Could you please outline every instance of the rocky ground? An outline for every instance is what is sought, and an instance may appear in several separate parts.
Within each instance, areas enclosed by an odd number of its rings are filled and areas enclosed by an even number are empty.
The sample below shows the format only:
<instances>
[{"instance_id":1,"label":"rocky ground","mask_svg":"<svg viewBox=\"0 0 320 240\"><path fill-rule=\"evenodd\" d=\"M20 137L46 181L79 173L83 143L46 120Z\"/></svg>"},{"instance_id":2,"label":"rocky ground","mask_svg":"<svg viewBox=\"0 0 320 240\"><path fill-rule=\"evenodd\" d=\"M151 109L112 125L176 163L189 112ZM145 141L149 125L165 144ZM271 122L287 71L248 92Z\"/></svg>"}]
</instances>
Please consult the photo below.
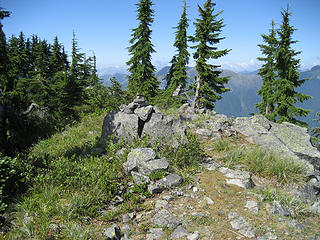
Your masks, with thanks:
<instances>
[{"instance_id":1,"label":"rocky ground","mask_svg":"<svg viewBox=\"0 0 320 240\"><path fill-rule=\"evenodd\" d=\"M209 149L204 149L207 155L192 182L181 184L181 180L175 175L170 177L173 183L166 183L167 179L152 184L145 176L154 170L167 170L168 164L165 159L155 159L155 154L151 152L151 157L144 159L141 163L131 156L140 154L141 149L134 150L128 156L128 160L124 165L125 172L132 174L136 180L149 184L148 190L153 193L153 197L144 201L145 209L139 212L127 213L120 218L111 227L106 229L104 235L112 239L194 239L257 239L261 240L288 239L320 240L320 221L319 217L320 207L319 196L312 191L319 185L319 181L314 181L305 185L298 191L292 192L301 198L307 189L313 197L305 199L308 204L299 206L313 208L313 213L299 215L291 208L276 200L270 200L262 190L271 187L279 187L274 181L256 176L249 172L243 171L241 165L233 169L228 168L218 161L217 154ZM241 140L249 144L254 143L266 148L272 146L276 142L278 152L306 163L308 174L320 175L317 168L319 154L310 144L306 144L307 132L302 128L288 124L273 124L260 117L229 119L225 116L214 113L202 120L193 114L183 110L182 119L189 122L189 129L200 136L203 141L214 141L223 137L227 138L237 134L242 136ZM146 116L147 121L152 122L153 117ZM294 139L298 140L297 144L290 144ZM161 186L168 184L165 191ZM297 207L294 203L289 202L292 206ZM152 167L148 162L154 162ZM304 213L304 208L299 210ZM299 155L299 151L304 153ZM291 201L295 201L293 196Z\"/></svg>"}]
</instances>

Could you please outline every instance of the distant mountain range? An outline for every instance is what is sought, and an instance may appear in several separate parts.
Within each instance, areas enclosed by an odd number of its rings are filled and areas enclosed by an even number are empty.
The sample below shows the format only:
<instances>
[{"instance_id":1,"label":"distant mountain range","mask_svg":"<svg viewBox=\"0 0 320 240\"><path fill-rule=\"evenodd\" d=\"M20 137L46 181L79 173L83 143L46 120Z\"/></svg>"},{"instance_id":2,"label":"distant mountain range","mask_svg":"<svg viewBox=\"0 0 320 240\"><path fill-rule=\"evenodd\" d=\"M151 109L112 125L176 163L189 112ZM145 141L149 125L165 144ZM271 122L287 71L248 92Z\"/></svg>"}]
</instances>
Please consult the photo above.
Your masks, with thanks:
<instances>
[{"instance_id":1,"label":"distant mountain range","mask_svg":"<svg viewBox=\"0 0 320 240\"><path fill-rule=\"evenodd\" d=\"M260 101L260 96L258 96L256 92L260 89L262 82L260 76L256 74L258 71L237 73L227 70L223 70L221 76L230 76L230 80L227 86L231 91L224 94L222 99L216 102L215 112L226 114L228 117L232 116L236 117L245 116L249 116L252 114L257 113L257 109L253 106ZM300 118L300 120L307 122L310 127L320 126L318 122L313 121L317 112L320 112L320 66L315 66L309 70L300 72L301 79L310 78L310 80L305 82L305 84L297 89L298 91L312 96L313 98L302 103L298 103L297 106L307 109L311 109L313 111L305 118ZM116 77L124 88L127 84L126 74L118 73L116 74L106 74L101 77L106 85L110 85L110 77ZM156 73L156 74L161 83L160 87L164 88L165 84L164 77L168 72L170 67L166 66ZM187 71L190 83L194 81L196 75L196 71L195 67L188 67Z\"/></svg>"}]
</instances>

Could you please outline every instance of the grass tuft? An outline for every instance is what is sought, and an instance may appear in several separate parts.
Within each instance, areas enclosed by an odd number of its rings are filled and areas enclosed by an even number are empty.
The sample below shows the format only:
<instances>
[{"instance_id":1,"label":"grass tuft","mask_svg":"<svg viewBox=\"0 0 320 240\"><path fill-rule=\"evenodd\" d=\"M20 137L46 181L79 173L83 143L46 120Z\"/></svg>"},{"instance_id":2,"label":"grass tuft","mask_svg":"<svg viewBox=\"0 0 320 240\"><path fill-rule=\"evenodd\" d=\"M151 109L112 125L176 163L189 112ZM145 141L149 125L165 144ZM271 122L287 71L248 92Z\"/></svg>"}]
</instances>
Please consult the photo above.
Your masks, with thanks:
<instances>
[{"instance_id":1,"label":"grass tuft","mask_svg":"<svg viewBox=\"0 0 320 240\"><path fill-rule=\"evenodd\" d=\"M302 164L295 161L289 158L282 157L272 152L269 152L260 148L256 146L248 146L242 145L227 152L224 156L219 159L221 160L231 167L240 164L246 166L247 170L253 173L263 177L272 178L276 178L280 184L297 183L303 182L304 178L305 168Z\"/></svg>"}]
</instances>

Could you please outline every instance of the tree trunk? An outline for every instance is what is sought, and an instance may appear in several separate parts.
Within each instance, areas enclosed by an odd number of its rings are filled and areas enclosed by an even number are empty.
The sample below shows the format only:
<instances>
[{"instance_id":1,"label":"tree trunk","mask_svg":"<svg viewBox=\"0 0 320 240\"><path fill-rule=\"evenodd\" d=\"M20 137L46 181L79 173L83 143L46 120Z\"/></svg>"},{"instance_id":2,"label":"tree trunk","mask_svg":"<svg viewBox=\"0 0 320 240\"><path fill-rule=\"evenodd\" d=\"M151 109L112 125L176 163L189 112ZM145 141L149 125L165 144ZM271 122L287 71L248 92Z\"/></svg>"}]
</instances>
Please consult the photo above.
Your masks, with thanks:
<instances>
[{"instance_id":1,"label":"tree trunk","mask_svg":"<svg viewBox=\"0 0 320 240\"><path fill-rule=\"evenodd\" d=\"M266 115L270 115L269 104L270 103L267 103L265 111Z\"/></svg>"},{"instance_id":2,"label":"tree trunk","mask_svg":"<svg viewBox=\"0 0 320 240\"><path fill-rule=\"evenodd\" d=\"M202 82L201 78L199 76L198 75L196 81L197 83L196 90L194 98L192 105L192 109L195 110L196 108L199 96L199 92Z\"/></svg>"}]
</instances>

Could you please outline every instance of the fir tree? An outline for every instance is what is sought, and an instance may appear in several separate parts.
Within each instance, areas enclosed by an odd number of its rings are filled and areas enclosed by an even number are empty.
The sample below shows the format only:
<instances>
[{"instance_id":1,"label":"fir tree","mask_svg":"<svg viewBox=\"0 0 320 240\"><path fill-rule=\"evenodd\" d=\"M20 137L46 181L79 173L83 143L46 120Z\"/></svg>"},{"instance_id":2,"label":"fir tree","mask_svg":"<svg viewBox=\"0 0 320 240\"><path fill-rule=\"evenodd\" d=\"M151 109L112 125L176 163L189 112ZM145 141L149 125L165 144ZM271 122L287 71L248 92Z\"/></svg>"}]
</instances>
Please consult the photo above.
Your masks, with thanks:
<instances>
[{"instance_id":1,"label":"fir tree","mask_svg":"<svg viewBox=\"0 0 320 240\"><path fill-rule=\"evenodd\" d=\"M299 80L299 74L298 69L300 66L300 59L295 58L300 52L292 49L291 45L297 42L291 38L295 30L290 24L290 19L291 13L288 6L286 9L281 12L283 18L282 23L278 31L279 39L279 45L276 57L277 79L275 83L275 87L276 91L274 95L275 103L274 115L276 116L278 122L289 122L295 124L305 125L307 124L296 119L295 116L305 116L311 111L304 109L295 106L295 103L304 101L312 97L298 92L294 89L300 86L309 79L305 79Z\"/></svg>"},{"instance_id":2,"label":"fir tree","mask_svg":"<svg viewBox=\"0 0 320 240\"><path fill-rule=\"evenodd\" d=\"M131 94L135 94L139 93L144 95L147 97L153 97L157 94L158 88L159 83L157 79L154 75L155 71L155 67L151 64L151 54L155 52L153 45L151 42L151 32L150 26L153 21L154 11L151 7L153 5L151 0L142 0L136 5L138 6L137 11L137 19L140 23L138 27L132 30L134 32L131 34L132 38L129 42L132 44L129 48L129 54L131 55L131 59L127 63L130 74L128 77L129 82L128 84L128 88Z\"/></svg>"},{"instance_id":3,"label":"fir tree","mask_svg":"<svg viewBox=\"0 0 320 240\"><path fill-rule=\"evenodd\" d=\"M218 44L225 37L219 37L224 26L223 22L223 18L217 19L221 12L214 14L214 8L216 4L211 2L211 0L207 0L204 5L204 8L198 7L200 18L196 19L195 23L196 31L194 36L190 37L191 41L198 44L192 47L196 50L193 56L196 61L196 68L197 72L196 83L192 86L195 91L195 94L192 106L195 110L196 107L200 108L204 107L210 109L214 109L214 102L222 98L219 94L229 91L224 85L228 83L230 77L219 77L222 71L218 69L220 65L212 65L207 62L210 59L217 59L229 53L230 49L219 50L214 44Z\"/></svg>"},{"instance_id":4,"label":"fir tree","mask_svg":"<svg viewBox=\"0 0 320 240\"><path fill-rule=\"evenodd\" d=\"M275 91L276 68L275 63L275 55L278 45L278 41L276 35L275 24L272 19L272 27L270 31L269 35L264 34L260 36L262 36L263 40L266 44L261 44L257 45L260 47L262 53L266 57L258 57L258 60L264 62L258 73L261 77L263 82L261 89L256 92L260 95L263 100L255 105L259 110L259 113L264 114L270 121L275 121L275 116L273 115L274 107L274 99L273 99Z\"/></svg>"},{"instance_id":5,"label":"fir tree","mask_svg":"<svg viewBox=\"0 0 320 240\"><path fill-rule=\"evenodd\" d=\"M187 80L187 74L186 70L190 55L187 49L188 47L187 38L187 34L188 22L186 10L187 9L186 2L184 0L183 12L177 27L174 27L178 30L175 33L175 40L174 47L176 47L178 52L173 58L171 62L171 66L168 74L166 77L167 83L167 87L171 86L173 92L179 85L183 88L185 88Z\"/></svg>"},{"instance_id":6,"label":"fir tree","mask_svg":"<svg viewBox=\"0 0 320 240\"><path fill-rule=\"evenodd\" d=\"M0 152L4 152L5 151L4 146L7 146L8 137L7 134L7 123L6 104L7 106L8 102L4 101L8 99L5 95L10 91L12 87L10 82L12 81L9 78L9 68L10 64L8 55L7 50L7 46L5 33L3 31L2 26L3 28L2 21L3 19L10 16L10 13L7 11L3 11L1 7L0 10Z\"/></svg>"}]
</instances>

